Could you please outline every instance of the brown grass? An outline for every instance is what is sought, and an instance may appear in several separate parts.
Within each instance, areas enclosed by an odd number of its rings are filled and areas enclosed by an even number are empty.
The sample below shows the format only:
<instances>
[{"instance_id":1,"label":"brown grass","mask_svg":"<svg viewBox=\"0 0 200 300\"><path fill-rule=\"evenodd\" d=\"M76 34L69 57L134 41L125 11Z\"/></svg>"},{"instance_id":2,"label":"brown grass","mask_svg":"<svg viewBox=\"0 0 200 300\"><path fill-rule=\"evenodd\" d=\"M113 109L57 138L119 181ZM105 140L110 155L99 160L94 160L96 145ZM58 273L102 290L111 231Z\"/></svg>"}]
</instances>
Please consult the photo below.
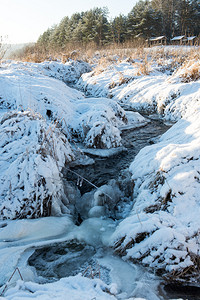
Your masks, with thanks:
<instances>
[{"instance_id":1,"label":"brown grass","mask_svg":"<svg viewBox=\"0 0 200 300\"><path fill-rule=\"evenodd\" d=\"M199 283L200 283L200 256L196 254L189 252L188 251L188 256L189 254L191 260L193 263L194 264L183 269L177 270L175 270L166 275L163 276L165 280L172 282L177 282L181 283L186 282L190 282L192 277L192 281L194 282L194 280Z\"/></svg>"},{"instance_id":2,"label":"brown grass","mask_svg":"<svg viewBox=\"0 0 200 300\"><path fill-rule=\"evenodd\" d=\"M181 69L184 71L180 74L181 79L182 77L182 82L189 83L187 82L196 81L199 79L200 79L200 61L195 61L195 62L192 60L182 65Z\"/></svg>"},{"instance_id":3,"label":"brown grass","mask_svg":"<svg viewBox=\"0 0 200 300\"><path fill-rule=\"evenodd\" d=\"M162 68L164 73L167 70L173 72L182 66L184 66L189 61L198 61L200 58L200 48L187 46L187 51L179 47L147 47L143 39L134 39L122 44L110 44L98 47L92 42L86 45L78 43L70 43L65 48L56 50L52 49L46 49L37 45L27 47L15 56L12 58L24 61L36 62L38 63L47 60L58 60L64 63L70 59L77 60L82 60L92 64L96 64L94 71L94 75L97 75L105 71L110 65L119 63L124 60L135 65L137 70L135 76L148 75L150 72L150 67L153 63ZM197 80L199 79L198 67L193 66L188 74L182 75L183 82L187 82ZM119 77L119 85L126 83L126 79L123 75Z\"/></svg>"}]
</instances>

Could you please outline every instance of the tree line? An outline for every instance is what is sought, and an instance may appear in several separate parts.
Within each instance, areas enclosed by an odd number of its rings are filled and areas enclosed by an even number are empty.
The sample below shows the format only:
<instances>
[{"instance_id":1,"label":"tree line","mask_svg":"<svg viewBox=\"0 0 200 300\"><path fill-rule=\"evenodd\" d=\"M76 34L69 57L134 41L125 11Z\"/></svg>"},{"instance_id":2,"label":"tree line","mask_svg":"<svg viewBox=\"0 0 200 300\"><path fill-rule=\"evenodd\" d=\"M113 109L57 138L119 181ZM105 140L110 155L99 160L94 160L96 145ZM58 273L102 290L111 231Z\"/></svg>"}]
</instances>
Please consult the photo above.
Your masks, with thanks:
<instances>
[{"instance_id":1,"label":"tree line","mask_svg":"<svg viewBox=\"0 0 200 300\"><path fill-rule=\"evenodd\" d=\"M79 43L83 45L93 42L96 46L100 46L111 43L123 43L140 37L146 39L150 37L164 35L166 36L168 40L175 35L199 35L200 29L200 0L139 0L128 14L127 17L121 14L112 19L109 19L109 12L107 8L97 8L91 9L85 12L77 13L73 14L70 18L65 16L58 25L55 25L45 31L39 38L36 45L43 48L43 49L48 51L49 49L60 50L65 49L66 46L71 43Z\"/></svg>"}]
</instances>

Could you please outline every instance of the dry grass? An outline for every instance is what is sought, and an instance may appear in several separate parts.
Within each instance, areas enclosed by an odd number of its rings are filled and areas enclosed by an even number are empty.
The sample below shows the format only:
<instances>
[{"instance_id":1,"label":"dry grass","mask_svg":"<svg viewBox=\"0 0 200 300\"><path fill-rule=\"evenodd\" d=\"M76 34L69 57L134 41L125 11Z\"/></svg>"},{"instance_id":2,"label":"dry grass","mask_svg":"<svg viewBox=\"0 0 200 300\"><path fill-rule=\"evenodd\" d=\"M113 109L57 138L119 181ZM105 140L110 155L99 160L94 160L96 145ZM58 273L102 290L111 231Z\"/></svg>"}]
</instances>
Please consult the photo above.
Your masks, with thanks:
<instances>
[{"instance_id":1,"label":"dry grass","mask_svg":"<svg viewBox=\"0 0 200 300\"><path fill-rule=\"evenodd\" d=\"M186 282L188 283L192 280L194 283L194 279L197 283L200 283L200 256L196 254L189 252L188 253L193 264L183 269L177 270L175 270L163 276L165 280L172 282L182 283Z\"/></svg>"},{"instance_id":2,"label":"dry grass","mask_svg":"<svg viewBox=\"0 0 200 300\"><path fill-rule=\"evenodd\" d=\"M98 47L93 42L86 45L75 43L70 43L63 49L59 50L47 49L36 46L38 45L27 47L15 58L23 61L40 62L47 60L56 60L61 61L64 63L70 59L77 60L82 60L92 64L96 64L94 71L94 75L97 75L105 71L110 66L125 60L130 63L134 64L136 68L136 76L146 75L150 74L151 66L156 64L163 72L168 71L172 73L182 66L186 66L188 68L187 61L196 61L200 60L200 48L187 46L183 47L173 46L175 47L165 46L147 47L144 40L140 39L136 39L122 44L111 44ZM186 73L180 76L186 82L199 79L199 74L198 67L194 65ZM127 83L125 77L119 75L119 85ZM112 88L117 83L111 83Z\"/></svg>"},{"instance_id":3,"label":"dry grass","mask_svg":"<svg viewBox=\"0 0 200 300\"><path fill-rule=\"evenodd\" d=\"M196 81L199 79L200 79L200 60L196 61L194 61L192 60L182 65L182 67L177 71L181 73L180 74L179 77L182 78L182 82L189 83L187 82Z\"/></svg>"},{"instance_id":4,"label":"dry grass","mask_svg":"<svg viewBox=\"0 0 200 300\"><path fill-rule=\"evenodd\" d=\"M150 71L150 63L147 58L147 54L144 59L144 60L141 61L143 62L137 63L137 64L138 70L137 68L136 76L147 75L149 75Z\"/></svg>"},{"instance_id":5,"label":"dry grass","mask_svg":"<svg viewBox=\"0 0 200 300\"><path fill-rule=\"evenodd\" d=\"M97 65L94 69L94 75L98 75L106 70L111 64L115 63L114 60L109 57L101 56L97 51L96 55L93 56L96 57L98 61Z\"/></svg>"}]
</instances>

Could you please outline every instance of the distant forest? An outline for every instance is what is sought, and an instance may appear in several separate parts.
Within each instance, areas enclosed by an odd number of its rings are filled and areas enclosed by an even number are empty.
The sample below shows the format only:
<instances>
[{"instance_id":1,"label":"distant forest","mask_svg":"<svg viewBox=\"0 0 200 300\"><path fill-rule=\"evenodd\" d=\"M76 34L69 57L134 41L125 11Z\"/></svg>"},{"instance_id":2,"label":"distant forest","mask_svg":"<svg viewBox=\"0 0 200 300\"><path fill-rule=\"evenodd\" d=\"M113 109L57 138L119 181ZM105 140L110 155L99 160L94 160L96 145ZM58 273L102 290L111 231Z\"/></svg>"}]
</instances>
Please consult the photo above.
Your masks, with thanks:
<instances>
[{"instance_id":1,"label":"distant forest","mask_svg":"<svg viewBox=\"0 0 200 300\"><path fill-rule=\"evenodd\" d=\"M83 12L74 14L70 17L64 17L58 25L55 25L45 31L39 38L36 45L47 51L53 48L56 52L66 48L67 45L71 43L79 43L83 45L93 42L97 46L101 46L107 44L116 43L120 44L138 38L146 39L150 37L165 35L168 40L175 35L185 35L190 36L195 35L199 35L200 31L200 0L139 0L127 16L121 14L112 19L109 19L109 12L107 8L96 8Z\"/></svg>"}]
</instances>

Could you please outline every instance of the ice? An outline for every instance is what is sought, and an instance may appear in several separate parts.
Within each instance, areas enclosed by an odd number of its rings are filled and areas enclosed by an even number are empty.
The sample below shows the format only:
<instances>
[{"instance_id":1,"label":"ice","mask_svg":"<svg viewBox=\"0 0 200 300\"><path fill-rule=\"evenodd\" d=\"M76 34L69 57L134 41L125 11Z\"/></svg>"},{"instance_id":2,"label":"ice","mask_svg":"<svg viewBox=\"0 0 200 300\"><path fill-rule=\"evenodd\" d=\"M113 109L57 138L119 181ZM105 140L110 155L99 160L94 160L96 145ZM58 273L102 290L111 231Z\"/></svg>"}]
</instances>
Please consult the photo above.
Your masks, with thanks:
<instances>
[{"instance_id":1,"label":"ice","mask_svg":"<svg viewBox=\"0 0 200 300\"><path fill-rule=\"evenodd\" d=\"M1 238L6 237L7 241L1 240L0 249L1 284L5 283L11 275L17 265L18 266L24 281L18 281L15 287L12 286L19 278L16 273L12 281L9 289L5 294L5 299L17 299L21 297L33 298L38 297L49 299L54 295L53 291L56 291L58 296L62 298L67 293L70 298L75 299L79 297L82 291L83 298L91 295L90 287L98 299L115 299L115 297L103 292L107 289L111 291L114 295L120 295L121 299L126 299L130 296L148 294L147 288L148 282L154 280L154 288L151 284L152 293L153 296L147 299L156 299L156 292L159 281L154 275L150 275L145 271L139 267L127 263L107 252L105 254L102 247L107 247L110 243L110 237L115 229L116 223L112 220L107 220L100 218L90 218L84 221L79 227L75 226L69 217L51 217L35 220L7 220L7 226L1 228ZM102 282L101 280L85 278L79 275L74 276L61 279L53 283L43 284L34 283L35 279L37 281L35 270L27 264L28 258L34 253L34 249L45 247L49 248L56 245L62 246L65 241L67 242L74 241L81 243L85 243L95 247L97 253L94 258L102 270L102 279L107 282ZM139 281L143 281L143 287L138 287ZM110 275L104 275L104 269ZM57 260L52 257L51 261ZM74 291L75 284L77 286ZM137 288L137 292L133 292ZM98 290L98 283L100 286Z\"/></svg>"},{"instance_id":2,"label":"ice","mask_svg":"<svg viewBox=\"0 0 200 300\"><path fill-rule=\"evenodd\" d=\"M90 216L105 216L103 215L110 216L115 216L115 212L117 204L121 199L122 195L122 193L117 185L115 180L111 180L108 185L103 185L99 188L97 189L84 194L81 198L76 201L76 209L82 219L87 219L89 215Z\"/></svg>"}]
</instances>

